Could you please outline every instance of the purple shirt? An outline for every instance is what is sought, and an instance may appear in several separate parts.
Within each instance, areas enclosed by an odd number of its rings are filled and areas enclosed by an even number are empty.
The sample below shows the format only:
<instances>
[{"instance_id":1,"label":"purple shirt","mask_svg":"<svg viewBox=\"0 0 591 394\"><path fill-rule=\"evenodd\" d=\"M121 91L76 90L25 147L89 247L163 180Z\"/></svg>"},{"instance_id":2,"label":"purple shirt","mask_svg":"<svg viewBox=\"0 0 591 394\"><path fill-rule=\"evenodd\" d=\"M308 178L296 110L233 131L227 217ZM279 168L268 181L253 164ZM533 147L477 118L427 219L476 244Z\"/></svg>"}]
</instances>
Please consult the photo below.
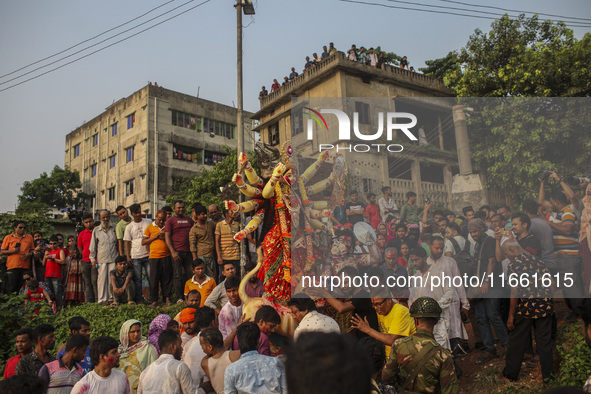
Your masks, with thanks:
<instances>
[{"instance_id":1,"label":"purple shirt","mask_svg":"<svg viewBox=\"0 0 591 394\"><path fill-rule=\"evenodd\" d=\"M271 356L270 352L270 348L268 336L264 333L261 330L260 335L259 341L258 352L259 354L264 355ZM239 348L237 336L235 336L233 342L232 350L239 350Z\"/></svg>"},{"instance_id":2,"label":"purple shirt","mask_svg":"<svg viewBox=\"0 0 591 394\"><path fill-rule=\"evenodd\" d=\"M186 216L181 217L173 216L166 220L165 229L165 233L170 233L172 244L175 250L185 252L190 252L189 245L189 233L194 223L190 217Z\"/></svg>"},{"instance_id":3,"label":"purple shirt","mask_svg":"<svg viewBox=\"0 0 591 394\"><path fill-rule=\"evenodd\" d=\"M264 286L263 282L259 279L257 279L257 283L256 287L253 288L251 284L249 283L246 284L245 288L247 295L251 298L260 298L263 296L264 292Z\"/></svg>"}]
</instances>

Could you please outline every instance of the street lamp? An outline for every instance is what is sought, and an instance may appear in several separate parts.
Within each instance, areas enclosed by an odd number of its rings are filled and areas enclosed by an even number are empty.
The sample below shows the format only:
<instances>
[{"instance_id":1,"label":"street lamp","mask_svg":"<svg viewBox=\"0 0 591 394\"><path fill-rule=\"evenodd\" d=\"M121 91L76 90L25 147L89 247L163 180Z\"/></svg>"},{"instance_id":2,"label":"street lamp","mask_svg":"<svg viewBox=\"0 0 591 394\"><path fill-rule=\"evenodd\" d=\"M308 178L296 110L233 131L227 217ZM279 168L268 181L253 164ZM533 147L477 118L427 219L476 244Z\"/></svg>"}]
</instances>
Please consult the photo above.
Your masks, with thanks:
<instances>
[{"instance_id":1,"label":"street lamp","mask_svg":"<svg viewBox=\"0 0 591 394\"><path fill-rule=\"evenodd\" d=\"M244 139L243 93L243 70L242 47L242 11L246 15L254 15L255 11L251 0L238 0L235 6L237 11L237 97L238 104L237 115L237 154L243 153L245 148ZM240 266L245 267L245 242L240 242ZM239 221L242 229L244 226L244 218L242 214L240 214L240 219ZM244 201L244 196L240 192L239 197L240 203Z\"/></svg>"}]
</instances>

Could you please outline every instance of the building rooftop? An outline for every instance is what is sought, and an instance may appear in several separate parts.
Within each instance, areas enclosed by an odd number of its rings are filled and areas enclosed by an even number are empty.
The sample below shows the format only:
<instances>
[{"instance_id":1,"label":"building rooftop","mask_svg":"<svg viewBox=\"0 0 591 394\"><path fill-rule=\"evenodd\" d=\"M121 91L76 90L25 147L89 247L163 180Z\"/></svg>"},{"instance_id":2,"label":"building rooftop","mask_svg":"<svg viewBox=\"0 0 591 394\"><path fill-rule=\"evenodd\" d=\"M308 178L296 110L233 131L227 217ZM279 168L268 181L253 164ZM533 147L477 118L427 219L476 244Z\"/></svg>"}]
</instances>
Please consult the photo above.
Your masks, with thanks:
<instances>
[{"instance_id":1,"label":"building rooftop","mask_svg":"<svg viewBox=\"0 0 591 394\"><path fill-rule=\"evenodd\" d=\"M349 74L356 75L368 81L388 82L398 86L411 88L416 91L421 91L430 96L439 97L451 97L456 95L455 91L446 87L441 80L394 66L382 65L381 69L348 60L346 54L342 52L338 52L312 67L307 69L285 85L260 100L260 110L253 115L252 119L258 120L271 113L283 102L299 95L312 86L318 84L330 75L338 71L345 71Z\"/></svg>"}]
</instances>

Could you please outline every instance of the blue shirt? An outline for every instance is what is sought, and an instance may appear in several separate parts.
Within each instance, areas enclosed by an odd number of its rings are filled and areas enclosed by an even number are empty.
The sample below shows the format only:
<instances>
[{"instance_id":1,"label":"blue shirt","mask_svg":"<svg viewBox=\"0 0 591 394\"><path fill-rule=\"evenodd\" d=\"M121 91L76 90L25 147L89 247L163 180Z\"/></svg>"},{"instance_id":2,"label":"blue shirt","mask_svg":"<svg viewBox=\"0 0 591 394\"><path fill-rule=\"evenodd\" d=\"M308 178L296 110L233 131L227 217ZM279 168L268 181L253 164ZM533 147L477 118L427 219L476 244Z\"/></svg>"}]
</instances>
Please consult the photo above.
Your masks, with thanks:
<instances>
[{"instance_id":1,"label":"blue shirt","mask_svg":"<svg viewBox=\"0 0 591 394\"><path fill-rule=\"evenodd\" d=\"M83 376L85 375L92 370L93 370L93 366L91 362L90 353L90 346L88 346L86 350L86 354L84 359L80 362L76 364L82 368L83 372ZM66 350L65 351L65 347L61 352L58 353L57 358L58 359L59 359L64 355Z\"/></svg>"},{"instance_id":2,"label":"blue shirt","mask_svg":"<svg viewBox=\"0 0 591 394\"><path fill-rule=\"evenodd\" d=\"M282 394L287 393L287 386L285 368L282 362L276 358L259 354L256 349L242 354L239 360L229 365L226 369L224 376L224 394L245 393L275 393Z\"/></svg>"}]
</instances>

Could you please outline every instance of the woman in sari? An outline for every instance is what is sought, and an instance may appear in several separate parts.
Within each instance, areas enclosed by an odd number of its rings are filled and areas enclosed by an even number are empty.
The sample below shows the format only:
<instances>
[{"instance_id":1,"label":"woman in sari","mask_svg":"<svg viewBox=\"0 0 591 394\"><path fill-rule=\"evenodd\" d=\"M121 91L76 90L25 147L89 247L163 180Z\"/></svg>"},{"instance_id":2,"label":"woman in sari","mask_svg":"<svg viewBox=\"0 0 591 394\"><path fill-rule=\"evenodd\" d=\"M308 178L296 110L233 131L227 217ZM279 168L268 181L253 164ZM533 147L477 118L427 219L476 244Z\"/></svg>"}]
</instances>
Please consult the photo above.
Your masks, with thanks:
<instances>
[{"instance_id":1,"label":"woman in sari","mask_svg":"<svg viewBox=\"0 0 591 394\"><path fill-rule=\"evenodd\" d=\"M64 297L64 306L73 306L85 303L84 281L82 273L81 256L76 246L76 240L74 236L68 236L67 247L69 252L67 254L65 266L66 272L64 286L65 290Z\"/></svg>"},{"instance_id":2,"label":"woman in sari","mask_svg":"<svg viewBox=\"0 0 591 394\"><path fill-rule=\"evenodd\" d=\"M144 337L141 334L142 325L140 321L134 319L130 319L123 324L120 331L120 339L121 345L119 346L120 360L120 364L119 369L126 373L132 393L136 393L138 387L140 374L144 369L158 358L156 348Z\"/></svg>"},{"instance_id":3,"label":"woman in sari","mask_svg":"<svg viewBox=\"0 0 591 394\"><path fill-rule=\"evenodd\" d=\"M171 320L171 316L164 314L159 315L151 322L148 334L148 339L153 346L154 346L159 356L161 352L158 345L158 339L161 333L168 328L168 325Z\"/></svg>"}]
</instances>

